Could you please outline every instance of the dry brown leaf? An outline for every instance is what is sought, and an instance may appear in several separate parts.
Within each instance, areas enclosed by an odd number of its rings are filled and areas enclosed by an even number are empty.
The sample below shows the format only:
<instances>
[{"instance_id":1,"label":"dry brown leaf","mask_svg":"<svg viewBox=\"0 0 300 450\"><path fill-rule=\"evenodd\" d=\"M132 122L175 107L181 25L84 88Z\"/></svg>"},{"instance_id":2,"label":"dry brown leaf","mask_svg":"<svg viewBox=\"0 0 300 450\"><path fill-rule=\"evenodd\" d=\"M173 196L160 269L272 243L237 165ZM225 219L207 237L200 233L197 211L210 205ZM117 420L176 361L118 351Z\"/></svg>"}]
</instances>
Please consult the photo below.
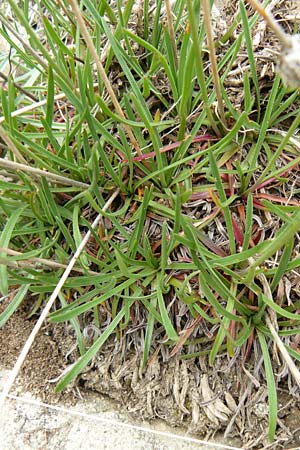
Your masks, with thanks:
<instances>
[{"instance_id":1,"label":"dry brown leaf","mask_svg":"<svg viewBox=\"0 0 300 450\"><path fill-rule=\"evenodd\" d=\"M209 386L208 377L205 373L201 378L201 383L200 385L203 398L207 403L204 407L205 412L210 420L217 424L219 423L219 419L222 422L228 422L228 417L232 414L229 408L218 398L214 399L215 395Z\"/></svg>"}]
</instances>

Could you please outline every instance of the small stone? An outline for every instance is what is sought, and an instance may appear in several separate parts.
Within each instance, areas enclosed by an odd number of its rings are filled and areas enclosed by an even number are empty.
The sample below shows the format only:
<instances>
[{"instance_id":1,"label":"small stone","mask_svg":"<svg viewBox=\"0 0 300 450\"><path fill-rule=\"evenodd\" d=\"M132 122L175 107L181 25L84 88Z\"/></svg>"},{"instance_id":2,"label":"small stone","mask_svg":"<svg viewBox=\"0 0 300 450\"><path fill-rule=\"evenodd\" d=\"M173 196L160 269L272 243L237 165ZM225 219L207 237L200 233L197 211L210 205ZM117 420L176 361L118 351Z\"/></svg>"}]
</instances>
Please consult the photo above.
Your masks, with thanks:
<instances>
[{"instance_id":1,"label":"small stone","mask_svg":"<svg viewBox=\"0 0 300 450\"><path fill-rule=\"evenodd\" d=\"M256 416L262 418L266 417L268 414L268 408L266 404L264 403L257 403L257 404L253 406L253 411Z\"/></svg>"}]
</instances>

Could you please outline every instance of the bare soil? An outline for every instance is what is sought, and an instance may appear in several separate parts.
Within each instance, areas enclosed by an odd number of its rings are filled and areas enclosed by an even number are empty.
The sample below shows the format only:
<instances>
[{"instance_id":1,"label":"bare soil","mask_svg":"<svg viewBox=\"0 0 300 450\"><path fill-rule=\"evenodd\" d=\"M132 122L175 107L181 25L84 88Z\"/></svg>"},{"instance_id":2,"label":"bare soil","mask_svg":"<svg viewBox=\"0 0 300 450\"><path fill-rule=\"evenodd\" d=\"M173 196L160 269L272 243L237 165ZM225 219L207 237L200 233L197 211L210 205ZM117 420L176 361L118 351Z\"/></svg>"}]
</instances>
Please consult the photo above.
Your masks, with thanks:
<instances>
[{"instance_id":1,"label":"bare soil","mask_svg":"<svg viewBox=\"0 0 300 450\"><path fill-rule=\"evenodd\" d=\"M58 394L54 392L55 384L56 383L49 381L58 377L66 366L66 361L59 341L53 339L53 326L45 325L33 345L24 363L20 374L17 380L17 385L21 385L22 389L37 395L44 401L51 403L59 403L63 398L64 404L75 404L77 396L73 388ZM0 330L1 367L8 369L12 368L35 323L35 318L28 319L25 307L22 307ZM64 329L64 325L57 325L57 330ZM4 305L1 305L0 311L4 310ZM65 335L64 342L68 339Z\"/></svg>"}]
</instances>

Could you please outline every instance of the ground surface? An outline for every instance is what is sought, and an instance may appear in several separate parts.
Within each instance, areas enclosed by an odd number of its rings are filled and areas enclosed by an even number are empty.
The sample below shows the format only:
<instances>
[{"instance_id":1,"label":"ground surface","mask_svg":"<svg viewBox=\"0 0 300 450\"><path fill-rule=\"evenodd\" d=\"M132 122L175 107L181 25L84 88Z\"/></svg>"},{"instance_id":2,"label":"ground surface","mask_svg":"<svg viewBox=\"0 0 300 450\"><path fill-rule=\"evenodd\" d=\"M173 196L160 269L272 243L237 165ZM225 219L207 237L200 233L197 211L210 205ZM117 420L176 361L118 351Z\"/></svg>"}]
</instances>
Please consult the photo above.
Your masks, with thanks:
<instances>
[{"instance_id":1,"label":"ground surface","mask_svg":"<svg viewBox=\"0 0 300 450\"><path fill-rule=\"evenodd\" d=\"M72 389L59 395L54 393L54 384L48 381L52 378L56 378L66 363L60 349L59 342L53 340L53 331L46 327L42 332L25 363L22 373L18 380L14 389L14 394L28 401L28 403L8 399L0 419L1 436L0 445L0 450L29 450L33 449L48 450L110 449L117 448L125 450L177 450L208 449L227 448L220 445L195 443L157 434L154 432L175 433L182 436L187 432L184 428L168 426L165 421L134 421L117 402L113 401L108 397L80 388ZM16 359L34 322L26 319L25 314L18 313L14 316L0 332L0 343L2 348L0 371L0 388L8 377L9 371ZM225 440L221 437L216 436L213 441L225 443L231 448L238 448L239 441L235 439L231 440ZM59 411L30 403L38 399L52 405L57 405L65 409ZM131 428L130 424L136 426L150 428L154 433ZM96 416L95 420L82 416L83 413ZM63 334L61 330L56 330L56 336Z\"/></svg>"},{"instance_id":2,"label":"ground surface","mask_svg":"<svg viewBox=\"0 0 300 450\"><path fill-rule=\"evenodd\" d=\"M129 419L126 415L117 413L117 406L96 394L86 394L84 399L77 402L71 409L71 414L63 410L57 411L30 403L19 402L9 399L5 405L4 416L0 421L1 431L0 450L30 450L34 449L47 450L81 450L94 449L109 450L116 448L127 450L180 450L212 449L225 448L220 446L181 441L177 437L172 438L131 428ZM153 429L164 433L175 432L162 423L156 423ZM23 392L19 385L18 395L30 402L35 398L29 393ZM8 370L0 370L0 386L8 375ZM96 420L82 417L83 413L96 415ZM142 424L148 428L150 424ZM227 448L237 448L231 446Z\"/></svg>"},{"instance_id":3,"label":"ground surface","mask_svg":"<svg viewBox=\"0 0 300 450\"><path fill-rule=\"evenodd\" d=\"M104 356L110 352L109 344L100 356L72 387L60 394L54 393L55 380L69 364L64 356L72 345L72 339L68 340L64 325L44 327L28 356L14 390L15 394L29 399L38 398L44 402L69 408L78 412L97 413L98 417L128 422L169 432L176 432L202 439L220 442L236 448L289 448L299 446L299 428L300 418L298 397L289 395L287 387L282 387L279 397L280 403L278 441L270 447L265 438L267 427L267 414L266 391L264 384L257 386L251 395L252 403L248 401L238 415L229 439L219 437L233 417L234 405L250 385L248 377L235 367L226 370L224 359L212 370L202 364L202 369L196 363L172 362L164 367L155 365L142 377L136 374L136 359L114 368ZM7 404L1 427L4 431L3 450L18 449L46 449L92 448L89 442L99 442L99 449L118 447L124 449L176 449L177 442L138 431L116 427L35 406L10 401ZM1 365L1 378L3 383L14 363L36 319L27 319L25 310L18 312L0 331ZM200 444L179 442L178 449L202 448ZM192 408L193 397L198 396L197 401ZM195 373L198 378L198 387L195 381Z\"/></svg>"}]
</instances>

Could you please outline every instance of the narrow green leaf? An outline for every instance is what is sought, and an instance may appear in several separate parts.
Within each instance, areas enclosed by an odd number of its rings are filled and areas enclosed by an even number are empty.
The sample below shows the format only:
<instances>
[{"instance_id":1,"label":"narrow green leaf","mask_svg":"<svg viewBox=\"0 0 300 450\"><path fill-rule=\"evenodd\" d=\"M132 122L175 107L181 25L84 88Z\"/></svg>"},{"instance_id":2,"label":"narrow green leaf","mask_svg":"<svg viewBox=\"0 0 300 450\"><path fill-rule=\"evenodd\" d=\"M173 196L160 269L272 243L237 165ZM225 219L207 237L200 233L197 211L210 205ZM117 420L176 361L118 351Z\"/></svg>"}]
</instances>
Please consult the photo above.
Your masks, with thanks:
<instances>
[{"instance_id":1,"label":"narrow green leaf","mask_svg":"<svg viewBox=\"0 0 300 450\"><path fill-rule=\"evenodd\" d=\"M273 239L269 241L267 247L266 245L259 255L251 265L250 269L247 274L244 281L246 283L251 280L254 276L256 268L258 267L274 254L278 250L287 244L295 234L300 228L300 210L296 210L289 219L289 221L278 231Z\"/></svg>"},{"instance_id":2,"label":"narrow green leaf","mask_svg":"<svg viewBox=\"0 0 300 450\"><path fill-rule=\"evenodd\" d=\"M287 271L288 263L290 260L293 250L294 244L294 240L290 239L287 243L283 251L277 268L272 280L270 287L272 292L275 290L283 276L286 272Z\"/></svg>"},{"instance_id":3,"label":"narrow green leaf","mask_svg":"<svg viewBox=\"0 0 300 450\"><path fill-rule=\"evenodd\" d=\"M246 222L245 227L243 244L242 248L242 252L247 250L248 249L252 233L253 217L253 198L251 194L249 194L247 199L246 216Z\"/></svg>"},{"instance_id":4,"label":"narrow green leaf","mask_svg":"<svg viewBox=\"0 0 300 450\"><path fill-rule=\"evenodd\" d=\"M265 304L266 304L279 315L293 320L300 320L300 314L293 313L289 312L286 308L282 308L267 296L263 294L262 295L262 299Z\"/></svg>"},{"instance_id":5,"label":"narrow green leaf","mask_svg":"<svg viewBox=\"0 0 300 450\"><path fill-rule=\"evenodd\" d=\"M246 43L248 60L250 65L253 83L255 88L256 96L256 102L258 109L258 117L257 121L259 121L260 113L260 90L257 73L254 53L251 33L250 31L249 20L244 2L240 0L239 6L240 4L240 9L242 22L243 26L243 31Z\"/></svg>"},{"instance_id":6,"label":"narrow green leaf","mask_svg":"<svg viewBox=\"0 0 300 450\"><path fill-rule=\"evenodd\" d=\"M199 279L203 293L207 299L208 301L214 308L217 313L225 317L230 320L237 321L241 321L241 318L233 314L222 306L215 297L211 291L206 281L204 274L200 274ZM214 289L217 289L217 286L213 286Z\"/></svg>"},{"instance_id":7,"label":"narrow green leaf","mask_svg":"<svg viewBox=\"0 0 300 450\"><path fill-rule=\"evenodd\" d=\"M24 211L25 207L17 210L9 217L4 228L1 233L0 238L0 248L8 248L11 237L14 229L17 223L20 216ZM2 264L0 266L0 291L3 295L7 295L8 291L8 279L7 266ZM0 252L0 258L6 258L6 253L4 252Z\"/></svg>"},{"instance_id":8,"label":"narrow green leaf","mask_svg":"<svg viewBox=\"0 0 300 450\"><path fill-rule=\"evenodd\" d=\"M73 220L72 218L73 234L76 247L77 248L78 248L82 241L83 237L80 230L79 225L79 211L80 213L79 205L75 205L73 211ZM85 253L86 252L82 252L79 258L81 263L84 268L88 270L89 268L88 259Z\"/></svg>"},{"instance_id":9,"label":"narrow green leaf","mask_svg":"<svg viewBox=\"0 0 300 450\"><path fill-rule=\"evenodd\" d=\"M49 126L49 128L51 128L53 119L54 103L54 83L53 72L51 67L50 66L48 72L47 92L47 96L46 117L46 121Z\"/></svg>"},{"instance_id":10,"label":"narrow green leaf","mask_svg":"<svg viewBox=\"0 0 300 450\"><path fill-rule=\"evenodd\" d=\"M125 307L123 307L113 321L109 324L101 335L94 343L85 354L78 359L71 369L62 379L57 385L55 391L59 392L62 390L85 368L92 359L98 352L102 346L113 332L124 316L125 314ZM129 304L133 304L133 300L131 303L129 300Z\"/></svg>"},{"instance_id":11,"label":"narrow green leaf","mask_svg":"<svg viewBox=\"0 0 300 450\"><path fill-rule=\"evenodd\" d=\"M63 308L49 315L49 321L54 322L62 322L68 320L81 314L104 302L109 298L115 295L119 295L124 289L135 283L135 279L129 279L113 288L109 288L105 294L95 298L86 304L81 305L73 307L70 304L67 308ZM140 278L139 276L136 276L136 280ZM109 276L113 279L112 275Z\"/></svg>"},{"instance_id":12,"label":"narrow green leaf","mask_svg":"<svg viewBox=\"0 0 300 450\"><path fill-rule=\"evenodd\" d=\"M2 313L0 315L0 328L2 327L17 309L20 305L24 299L27 293L30 286L29 284L24 284L19 288L18 292L14 296L12 300Z\"/></svg>"},{"instance_id":13,"label":"narrow green leaf","mask_svg":"<svg viewBox=\"0 0 300 450\"><path fill-rule=\"evenodd\" d=\"M150 347L151 349L153 331L155 322L155 318L151 313L150 311L149 311L146 329L145 336L144 347L142 361L142 368L146 368L145 367L147 363L150 352ZM153 297L150 301L152 307L154 310L157 306L157 299Z\"/></svg>"},{"instance_id":14,"label":"narrow green leaf","mask_svg":"<svg viewBox=\"0 0 300 450\"><path fill-rule=\"evenodd\" d=\"M272 365L265 337L262 333L258 331L258 336L263 355L264 359L265 372L267 381L268 392L269 408L269 430L268 435L270 441L273 441L275 435L277 423L277 392L275 380Z\"/></svg>"},{"instance_id":15,"label":"narrow green leaf","mask_svg":"<svg viewBox=\"0 0 300 450\"><path fill-rule=\"evenodd\" d=\"M157 289L157 294L159 309L161 314L162 322L168 336L172 341L176 341L178 340L178 336L173 326L168 313L162 291L162 276L158 276L155 288Z\"/></svg>"},{"instance_id":16,"label":"narrow green leaf","mask_svg":"<svg viewBox=\"0 0 300 450\"><path fill-rule=\"evenodd\" d=\"M224 188L219 169L216 160L212 151L207 152L209 156L210 166L211 172L216 184L217 189L222 205L222 212L223 212L226 224L226 229L228 234L229 240L230 253L232 254L236 253L236 248L235 237L231 217L231 213L229 207L225 205L227 199Z\"/></svg>"}]
</instances>

